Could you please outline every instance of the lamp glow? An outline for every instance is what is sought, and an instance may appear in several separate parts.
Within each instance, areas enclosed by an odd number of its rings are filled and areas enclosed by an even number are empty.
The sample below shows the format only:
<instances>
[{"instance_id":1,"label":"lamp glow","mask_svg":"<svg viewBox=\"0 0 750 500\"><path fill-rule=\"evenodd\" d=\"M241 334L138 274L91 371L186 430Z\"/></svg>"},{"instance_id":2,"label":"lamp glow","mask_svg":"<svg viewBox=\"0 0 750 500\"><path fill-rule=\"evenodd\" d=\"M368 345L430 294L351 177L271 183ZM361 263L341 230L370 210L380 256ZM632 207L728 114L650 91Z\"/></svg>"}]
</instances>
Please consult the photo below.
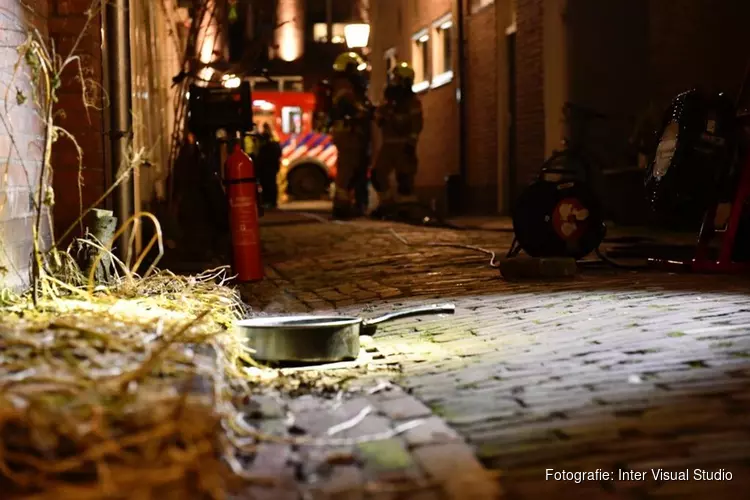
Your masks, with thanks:
<instances>
[{"instance_id":1,"label":"lamp glow","mask_svg":"<svg viewBox=\"0 0 750 500\"><path fill-rule=\"evenodd\" d=\"M370 24L349 24L344 27L344 33L347 45L350 48L362 48L367 47L370 33Z\"/></svg>"},{"instance_id":2,"label":"lamp glow","mask_svg":"<svg viewBox=\"0 0 750 500\"><path fill-rule=\"evenodd\" d=\"M253 106L258 108L264 111L270 111L274 109L274 105L270 102L265 100L254 100L253 102Z\"/></svg>"},{"instance_id":3,"label":"lamp glow","mask_svg":"<svg viewBox=\"0 0 750 500\"><path fill-rule=\"evenodd\" d=\"M226 88L236 88L240 87L241 83L241 79L235 75L224 75L222 78L223 86Z\"/></svg>"},{"instance_id":4,"label":"lamp glow","mask_svg":"<svg viewBox=\"0 0 750 500\"><path fill-rule=\"evenodd\" d=\"M277 18L283 22L275 31L275 42L278 47L278 52L277 56L282 60L288 62L294 61L300 58L303 54L304 40L304 4L301 0L278 0L276 3L276 10Z\"/></svg>"}]
</instances>

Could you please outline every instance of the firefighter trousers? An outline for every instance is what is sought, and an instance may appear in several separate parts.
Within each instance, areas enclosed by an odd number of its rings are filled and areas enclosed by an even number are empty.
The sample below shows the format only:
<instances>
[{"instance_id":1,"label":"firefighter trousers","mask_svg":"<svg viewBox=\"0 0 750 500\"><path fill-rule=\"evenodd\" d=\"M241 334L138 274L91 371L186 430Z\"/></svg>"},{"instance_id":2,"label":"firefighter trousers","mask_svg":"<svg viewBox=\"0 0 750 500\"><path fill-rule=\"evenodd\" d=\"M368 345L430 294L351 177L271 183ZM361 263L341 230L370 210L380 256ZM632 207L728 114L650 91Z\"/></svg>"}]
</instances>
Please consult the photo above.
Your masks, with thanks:
<instances>
[{"instance_id":1,"label":"firefighter trousers","mask_svg":"<svg viewBox=\"0 0 750 500\"><path fill-rule=\"evenodd\" d=\"M333 140L338 152L337 168L335 181L336 191L334 203L338 205L351 205L352 201L350 191L356 181L363 175L362 170L368 168L364 161L366 156L368 144L364 137L360 134L353 132L334 132L333 136Z\"/></svg>"},{"instance_id":2,"label":"firefighter trousers","mask_svg":"<svg viewBox=\"0 0 750 500\"><path fill-rule=\"evenodd\" d=\"M386 196L390 189L390 176L395 170L397 185L397 191L400 196L411 196L414 192L414 181L418 166L416 154L410 150L407 142L392 142L384 141L378 153L377 159L373 170L372 181L374 187L381 196Z\"/></svg>"},{"instance_id":3,"label":"firefighter trousers","mask_svg":"<svg viewBox=\"0 0 750 500\"><path fill-rule=\"evenodd\" d=\"M264 205L274 208L278 205L278 189L277 178L279 170L279 164L274 162L259 162L258 176L262 189L262 198Z\"/></svg>"}]
</instances>

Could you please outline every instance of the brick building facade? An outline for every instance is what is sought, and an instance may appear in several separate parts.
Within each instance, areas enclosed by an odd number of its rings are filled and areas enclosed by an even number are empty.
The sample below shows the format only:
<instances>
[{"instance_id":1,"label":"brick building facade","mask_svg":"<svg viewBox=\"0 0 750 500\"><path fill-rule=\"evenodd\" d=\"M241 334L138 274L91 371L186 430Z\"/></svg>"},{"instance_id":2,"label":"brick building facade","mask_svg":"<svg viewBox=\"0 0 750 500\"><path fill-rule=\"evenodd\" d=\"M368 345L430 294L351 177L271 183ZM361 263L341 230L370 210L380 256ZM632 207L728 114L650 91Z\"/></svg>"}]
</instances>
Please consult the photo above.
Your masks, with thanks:
<instances>
[{"instance_id":1,"label":"brick building facade","mask_svg":"<svg viewBox=\"0 0 750 500\"><path fill-rule=\"evenodd\" d=\"M80 41L75 53L80 57L83 76L91 81L87 86L90 91L91 105L84 107L83 90L76 65L69 65L62 80L62 86L58 92L59 100L56 107L59 112L58 124L74 136L82 151L80 161L74 144L70 140L60 139L54 145L52 151L52 163L54 167L53 184L55 195L54 223L58 233L66 230L79 216L81 207L87 208L104 193L107 176L105 172L105 107L101 90L103 82L101 25L101 15L94 15L89 21L88 14L92 4L89 0L49 0L49 10L48 27L50 36L55 43L59 53L64 56L70 54L74 44L80 35ZM83 166L79 176L79 162ZM81 185L80 191L78 187L79 180Z\"/></svg>"},{"instance_id":2,"label":"brick building facade","mask_svg":"<svg viewBox=\"0 0 750 500\"><path fill-rule=\"evenodd\" d=\"M98 0L7 0L0 14L0 104L10 129L0 124L0 156L5 159L0 176L0 287L19 287L28 282L32 250L33 207L30 198L36 191L36 182L42 158L45 129L30 98L23 103L16 102L16 89L30 96L30 78L27 65L21 64L14 70L18 57L17 47L24 42L31 28L37 28L61 57L68 56L79 38L74 53L82 64L70 64L62 76L55 106L56 124L71 134L81 148L81 159L73 143L61 135L51 149L52 183L54 194L53 226L56 238L77 220L83 208L87 208L103 196L113 179L107 159L107 101L102 35L103 17ZM176 10L176 0L166 0L163 5L149 0L131 0L131 38L138 40L136 50L130 50L133 66L133 144L135 148L146 148L150 170L143 169L135 184L136 209L146 209L155 195L154 188L163 177L167 161L174 95L169 89L172 77L178 73L181 47L173 39L178 26L165 13ZM49 224L42 224L44 243L51 243ZM88 105L84 105L84 96L81 75L85 82ZM13 96L12 102L5 103L5 95ZM13 88L6 89L14 73ZM71 235L80 234L77 229Z\"/></svg>"},{"instance_id":3,"label":"brick building facade","mask_svg":"<svg viewBox=\"0 0 750 500\"><path fill-rule=\"evenodd\" d=\"M535 176L544 158L559 146L566 130L561 110L566 100L574 101L613 115L612 122L595 127L591 139L605 168L625 167L626 159L623 153L632 127L632 116L648 109L650 103L661 110L677 92L697 86L737 93L747 60L743 26L750 17L750 3L739 0L722 1L597 0L382 0L372 3L372 37L373 97L376 101L384 84L389 55L395 53L397 58L421 66L423 48L413 39L425 38L429 55L438 55L436 21L452 18L453 78L447 80L434 72L434 60L426 65L428 83L416 86L425 107L426 124L419 150L421 166L417 181L423 198L440 202L445 198L445 176L459 172L459 115L458 17L464 17L466 150L465 183L469 210L507 213L515 196ZM633 171L624 177L612 177L601 185L615 210L627 211L634 202L643 174ZM465 16L458 16L459 4Z\"/></svg>"},{"instance_id":4,"label":"brick building facade","mask_svg":"<svg viewBox=\"0 0 750 500\"><path fill-rule=\"evenodd\" d=\"M31 95L31 78L27 72L14 70L19 58L17 47L26 40L29 27L36 27L45 36L47 26L47 0L38 0L27 4L32 10L22 7L21 2L5 2L0 13L0 82L0 112L3 116L0 127L0 287L18 288L28 281L32 251L34 214L32 198L35 188L30 185L29 179L37 179L39 175L44 141L44 127L28 97ZM49 226L43 222L42 227L44 240L49 241ZM17 91L28 98L21 105L16 99Z\"/></svg>"}]
</instances>

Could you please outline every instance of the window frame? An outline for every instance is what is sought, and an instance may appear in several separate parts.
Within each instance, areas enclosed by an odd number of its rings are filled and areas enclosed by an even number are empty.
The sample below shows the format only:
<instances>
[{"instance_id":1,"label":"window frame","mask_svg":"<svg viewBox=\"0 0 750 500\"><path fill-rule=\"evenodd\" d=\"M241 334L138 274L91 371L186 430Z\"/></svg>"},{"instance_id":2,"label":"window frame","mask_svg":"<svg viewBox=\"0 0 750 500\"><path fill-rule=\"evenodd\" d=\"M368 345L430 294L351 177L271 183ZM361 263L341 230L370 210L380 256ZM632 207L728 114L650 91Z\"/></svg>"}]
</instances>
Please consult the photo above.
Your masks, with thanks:
<instances>
[{"instance_id":1,"label":"window frame","mask_svg":"<svg viewBox=\"0 0 750 500\"><path fill-rule=\"evenodd\" d=\"M299 106L292 105L290 106L283 106L281 110L282 118L282 133L289 135L297 135L301 133L302 127L303 109ZM293 116L299 115L300 119L300 125L299 130L295 130Z\"/></svg>"},{"instance_id":2,"label":"window frame","mask_svg":"<svg viewBox=\"0 0 750 500\"><path fill-rule=\"evenodd\" d=\"M453 17L452 12L449 12L434 21L431 26L431 38L434 42L432 45L431 72L431 88L437 88L451 82L454 77L454 49L453 40L455 23ZM446 42L450 48L449 60L446 61Z\"/></svg>"},{"instance_id":3,"label":"window frame","mask_svg":"<svg viewBox=\"0 0 750 500\"><path fill-rule=\"evenodd\" d=\"M429 88L431 84L430 50L431 46L430 41L430 30L427 28L423 28L412 35L411 40L411 53L412 67L415 73L415 79L412 88L415 93L423 92ZM428 55L425 61L425 52Z\"/></svg>"},{"instance_id":4,"label":"window frame","mask_svg":"<svg viewBox=\"0 0 750 500\"><path fill-rule=\"evenodd\" d=\"M312 34L313 42L318 43L330 43L338 45L341 44L345 44L344 28L347 23L332 23L332 40L327 40L327 23L314 23L312 29ZM322 33L318 32L322 29Z\"/></svg>"}]
</instances>

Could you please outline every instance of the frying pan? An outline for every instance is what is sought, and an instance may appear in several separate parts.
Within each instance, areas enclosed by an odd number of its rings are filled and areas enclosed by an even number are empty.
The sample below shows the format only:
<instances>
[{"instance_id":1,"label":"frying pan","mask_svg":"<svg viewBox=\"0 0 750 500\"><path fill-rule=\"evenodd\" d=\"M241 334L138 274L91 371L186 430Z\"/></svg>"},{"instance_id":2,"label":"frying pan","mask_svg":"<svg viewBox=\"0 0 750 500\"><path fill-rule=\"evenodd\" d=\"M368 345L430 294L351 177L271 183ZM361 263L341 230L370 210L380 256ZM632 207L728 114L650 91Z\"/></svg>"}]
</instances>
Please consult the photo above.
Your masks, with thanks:
<instances>
[{"instance_id":1,"label":"frying pan","mask_svg":"<svg viewBox=\"0 0 750 500\"><path fill-rule=\"evenodd\" d=\"M365 333L373 333L377 324L392 320L412 316L432 314L453 314L456 307L452 304L438 304L398 310L370 319L352 316L326 315L303 315L256 317L237 321L236 326L248 341L248 346L254 350L253 359L264 362L287 363L328 363L356 359L360 351L360 334Z\"/></svg>"}]
</instances>

